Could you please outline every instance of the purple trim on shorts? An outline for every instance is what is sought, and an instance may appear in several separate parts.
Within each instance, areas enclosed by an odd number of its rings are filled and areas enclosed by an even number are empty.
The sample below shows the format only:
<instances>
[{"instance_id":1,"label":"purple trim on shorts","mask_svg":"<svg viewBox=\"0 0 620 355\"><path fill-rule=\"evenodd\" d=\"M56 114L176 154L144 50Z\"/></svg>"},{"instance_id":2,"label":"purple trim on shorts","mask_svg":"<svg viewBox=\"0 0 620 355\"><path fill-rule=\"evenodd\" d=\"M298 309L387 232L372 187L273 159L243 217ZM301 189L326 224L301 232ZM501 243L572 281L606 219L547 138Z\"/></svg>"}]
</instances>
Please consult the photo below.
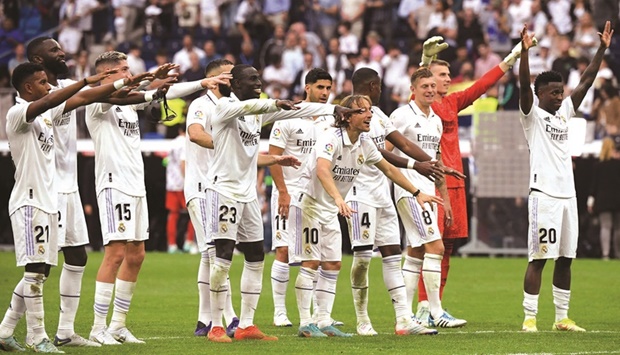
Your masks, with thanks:
<instances>
[{"instance_id":1,"label":"purple trim on shorts","mask_svg":"<svg viewBox=\"0 0 620 355\"><path fill-rule=\"evenodd\" d=\"M538 215L537 211L538 207L538 197L532 195L532 205L530 219L531 217L531 228L532 228L531 232L532 244L531 243L532 248L531 253L534 254L539 250L538 227L538 221L537 219Z\"/></svg>"},{"instance_id":2,"label":"purple trim on shorts","mask_svg":"<svg viewBox=\"0 0 620 355\"><path fill-rule=\"evenodd\" d=\"M32 224L33 215L32 206L25 206L24 212L25 224L25 230L26 252L26 256L34 256L34 243L33 228Z\"/></svg>"},{"instance_id":3,"label":"purple trim on shorts","mask_svg":"<svg viewBox=\"0 0 620 355\"><path fill-rule=\"evenodd\" d=\"M114 233L116 229L114 217L114 208L112 198L112 189L108 187L105 191L106 205L107 215L108 229L108 233Z\"/></svg>"},{"instance_id":4,"label":"purple trim on shorts","mask_svg":"<svg viewBox=\"0 0 620 355\"><path fill-rule=\"evenodd\" d=\"M426 239L426 232L424 228L423 224L420 218L420 213L416 207L417 202L415 198L411 197L407 197L407 201L410 207L412 212L412 216L422 239Z\"/></svg>"},{"instance_id":5,"label":"purple trim on shorts","mask_svg":"<svg viewBox=\"0 0 620 355\"><path fill-rule=\"evenodd\" d=\"M351 239L355 241L359 241L361 238L360 228L359 213L358 205L357 201L351 201L351 208L356 211L353 215L352 218L351 224L352 224L351 232L352 234Z\"/></svg>"}]
</instances>

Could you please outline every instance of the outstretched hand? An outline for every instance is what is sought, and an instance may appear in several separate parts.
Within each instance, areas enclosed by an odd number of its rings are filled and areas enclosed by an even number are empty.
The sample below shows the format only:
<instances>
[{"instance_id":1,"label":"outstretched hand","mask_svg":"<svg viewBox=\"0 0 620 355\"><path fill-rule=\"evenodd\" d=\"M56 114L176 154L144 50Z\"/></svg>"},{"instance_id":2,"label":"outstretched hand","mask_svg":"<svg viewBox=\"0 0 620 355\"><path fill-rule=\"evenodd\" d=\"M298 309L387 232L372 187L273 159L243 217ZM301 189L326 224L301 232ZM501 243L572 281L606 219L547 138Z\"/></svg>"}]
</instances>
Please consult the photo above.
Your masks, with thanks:
<instances>
[{"instance_id":1,"label":"outstretched hand","mask_svg":"<svg viewBox=\"0 0 620 355\"><path fill-rule=\"evenodd\" d=\"M533 33L529 33L527 29L528 25L524 24L523 30L521 32L521 42L522 50L526 51L535 46L536 46L537 42L535 38Z\"/></svg>"},{"instance_id":2,"label":"outstretched hand","mask_svg":"<svg viewBox=\"0 0 620 355\"><path fill-rule=\"evenodd\" d=\"M606 21L603 33L599 32L598 33L599 36L601 41L601 46L605 46L605 48L609 48L611 43L612 38L614 31L611 27L611 25L610 21Z\"/></svg>"},{"instance_id":3,"label":"outstretched hand","mask_svg":"<svg viewBox=\"0 0 620 355\"><path fill-rule=\"evenodd\" d=\"M335 200L335 203L339 210L339 214L346 218L348 218L352 217L354 213L358 212L354 210L341 198Z\"/></svg>"},{"instance_id":4,"label":"outstretched hand","mask_svg":"<svg viewBox=\"0 0 620 355\"><path fill-rule=\"evenodd\" d=\"M90 85L95 84L108 77L113 74L117 73L118 69L117 68L113 68L105 71L85 78L87 85Z\"/></svg>"},{"instance_id":5,"label":"outstretched hand","mask_svg":"<svg viewBox=\"0 0 620 355\"><path fill-rule=\"evenodd\" d=\"M180 66L177 64L170 63L166 63L156 68L152 73L155 79L159 79L161 80L165 79L169 77L178 76L178 73L170 73L170 71L178 69Z\"/></svg>"},{"instance_id":6,"label":"outstretched hand","mask_svg":"<svg viewBox=\"0 0 620 355\"><path fill-rule=\"evenodd\" d=\"M232 74L230 73L222 73L218 75L213 77L210 77L203 79L201 83L204 88L210 89L214 89L218 86L216 85L222 84L226 85L228 84L230 79L232 79Z\"/></svg>"},{"instance_id":7,"label":"outstretched hand","mask_svg":"<svg viewBox=\"0 0 620 355\"><path fill-rule=\"evenodd\" d=\"M283 166L292 167L296 169L303 164L296 157L289 155L276 155L278 156L274 156L276 161L276 164Z\"/></svg>"},{"instance_id":8,"label":"outstretched hand","mask_svg":"<svg viewBox=\"0 0 620 355\"><path fill-rule=\"evenodd\" d=\"M426 177L433 182L437 178L442 178L444 173L442 169L438 164L438 161L426 161L424 162L416 161L413 168L415 170L420 174Z\"/></svg>"},{"instance_id":9,"label":"outstretched hand","mask_svg":"<svg viewBox=\"0 0 620 355\"><path fill-rule=\"evenodd\" d=\"M428 57L432 57L436 56L436 55L449 47L449 43L440 43L445 39L440 36L433 36L425 41L423 45L423 55Z\"/></svg>"},{"instance_id":10,"label":"outstretched hand","mask_svg":"<svg viewBox=\"0 0 620 355\"><path fill-rule=\"evenodd\" d=\"M424 193L419 193L416 197L416 199L418 203L423 208L421 209L426 209L424 205L426 203L428 203L431 208L431 210L435 210L432 203L434 202L443 205L443 199L437 196L432 195L428 195Z\"/></svg>"},{"instance_id":11,"label":"outstretched hand","mask_svg":"<svg viewBox=\"0 0 620 355\"><path fill-rule=\"evenodd\" d=\"M294 102L290 100L276 100L276 106L281 109L286 110L298 110L301 108L295 105L301 101Z\"/></svg>"},{"instance_id":12,"label":"outstretched hand","mask_svg":"<svg viewBox=\"0 0 620 355\"><path fill-rule=\"evenodd\" d=\"M144 80L152 81L154 79L154 75L153 74L149 72L145 72L137 75L135 75L129 78L129 82L124 85L127 86L131 86L138 85Z\"/></svg>"},{"instance_id":13,"label":"outstretched hand","mask_svg":"<svg viewBox=\"0 0 620 355\"><path fill-rule=\"evenodd\" d=\"M358 109L349 108L337 105L334 108L334 115L340 118L342 118L348 115L354 114L358 114L364 112L364 108L356 108Z\"/></svg>"}]
</instances>

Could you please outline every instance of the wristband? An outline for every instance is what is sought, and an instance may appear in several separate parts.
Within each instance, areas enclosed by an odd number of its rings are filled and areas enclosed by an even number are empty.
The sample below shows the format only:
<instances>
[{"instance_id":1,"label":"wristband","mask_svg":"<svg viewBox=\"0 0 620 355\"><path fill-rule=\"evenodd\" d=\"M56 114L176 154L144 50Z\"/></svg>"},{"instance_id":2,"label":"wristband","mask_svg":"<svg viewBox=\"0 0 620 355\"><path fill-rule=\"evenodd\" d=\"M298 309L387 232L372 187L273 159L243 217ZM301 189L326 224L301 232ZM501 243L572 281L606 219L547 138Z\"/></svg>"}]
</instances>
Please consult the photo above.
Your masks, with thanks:
<instances>
[{"instance_id":1,"label":"wristband","mask_svg":"<svg viewBox=\"0 0 620 355\"><path fill-rule=\"evenodd\" d=\"M416 197L420 194L421 190L419 189L411 195L414 197Z\"/></svg>"},{"instance_id":2,"label":"wristband","mask_svg":"<svg viewBox=\"0 0 620 355\"><path fill-rule=\"evenodd\" d=\"M412 169L414 168L415 160L411 159L408 159L407 165L407 169Z\"/></svg>"},{"instance_id":3,"label":"wristband","mask_svg":"<svg viewBox=\"0 0 620 355\"><path fill-rule=\"evenodd\" d=\"M114 81L113 85L116 90L118 90L125 86L125 79L119 79L115 81Z\"/></svg>"},{"instance_id":4,"label":"wristband","mask_svg":"<svg viewBox=\"0 0 620 355\"><path fill-rule=\"evenodd\" d=\"M153 101L154 97L154 91L148 91L144 93L144 96L145 102L149 102Z\"/></svg>"},{"instance_id":5,"label":"wristband","mask_svg":"<svg viewBox=\"0 0 620 355\"><path fill-rule=\"evenodd\" d=\"M87 79L85 78L83 79L84 85L85 86L89 85L88 84Z\"/></svg>"}]
</instances>

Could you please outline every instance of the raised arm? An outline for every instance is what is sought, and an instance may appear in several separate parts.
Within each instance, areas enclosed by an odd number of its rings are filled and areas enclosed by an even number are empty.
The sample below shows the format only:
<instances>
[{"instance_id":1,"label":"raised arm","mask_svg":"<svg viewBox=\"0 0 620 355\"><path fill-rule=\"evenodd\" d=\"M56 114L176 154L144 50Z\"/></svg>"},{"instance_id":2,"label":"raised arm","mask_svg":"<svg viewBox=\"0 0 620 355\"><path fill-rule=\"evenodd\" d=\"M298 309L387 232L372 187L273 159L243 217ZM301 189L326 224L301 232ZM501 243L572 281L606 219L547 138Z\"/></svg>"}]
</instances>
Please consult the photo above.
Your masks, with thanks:
<instances>
[{"instance_id":1,"label":"raised arm","mask_svg":"<svg viewBox=\"0 0 620 355\"><path fill-rule=\"evenodd\" d=\"M520 93L520 111L526 114L530 112L533 104L533 94L530 85L529 53L528 52L532 45L532 41L533 35L528 33L526 24L524 27L521 33L521 39L522 49L520 59L519 73Z\"/></svg>"},{"instance_id":2,"label":"raised arm","mask_svg":"<svg viewBox=\"0 0 620 355\"><path fill-rule=\"evenodd\" d=\"M383 158L393 165L398 168L411 169L418 171L422 175L428 178L429 180L434 181L437 176L443 176L442 172L436 165L436 161L419 162L414 160L401 157L385 149L378 148L379 152L382 154Z\"/></svg>"},{"instance_id":3,"label":"raised arm","mask_svg":"<svg viewBox=\"0 0 620 355\"><path fill-rule=\"evenodd\" d=\"M86 78L64 88L54 91L40 99L33 102L28 106L26 113L26 121L31 122L39 115L48 110L59 105L68 100L87 85L93 84L97 83L115 72L115 70L110 70ZM65 112L70 111L65 108Z\"/></svg>"},{"instance_id":4,"label":"raised arm","mask_svg":"<svg viewBox=\"0 0 620 355\"><path fill-rule=\"evenodd\" d=\"M432 196L422 193L394 166L384 159L381 159L375 166L381 170L386 176L396 184L413 194L417 201L424 210L424 203L436 202L440 204L444 202L442 199L436 196Z\"/></svg>"},{"instance_id":5,"label":"raised arm","mask_svg":"<svg viewBox=\"0 0 620 355\"><path fill-rule=\"evenodd\" d=\"M579 83L570 95L575 110L580 106L588 90L592 85L596 77L596 75L600 67L606 49L609 48L614 31L611 27L610 21L607 21L605 25L603 33L598 32L600 39L600 45L594 57L582 75Z\"/></svg>"},{"instance_id":6,"label":"raised arm","mask_svg":"<svg viewBox=\"0 0 620 355\"><path fill-rule=\"evenodd\" d=\"M120 79L115 82L93 88L89 90L81 91L69 99L67 101L63 112L68 112L78 107L102 100L107 97L120 88L125 87L130 87L138 84L143 80L147 80L153 76L149 72L127 78Z\"/></svg>"}]
</instances>

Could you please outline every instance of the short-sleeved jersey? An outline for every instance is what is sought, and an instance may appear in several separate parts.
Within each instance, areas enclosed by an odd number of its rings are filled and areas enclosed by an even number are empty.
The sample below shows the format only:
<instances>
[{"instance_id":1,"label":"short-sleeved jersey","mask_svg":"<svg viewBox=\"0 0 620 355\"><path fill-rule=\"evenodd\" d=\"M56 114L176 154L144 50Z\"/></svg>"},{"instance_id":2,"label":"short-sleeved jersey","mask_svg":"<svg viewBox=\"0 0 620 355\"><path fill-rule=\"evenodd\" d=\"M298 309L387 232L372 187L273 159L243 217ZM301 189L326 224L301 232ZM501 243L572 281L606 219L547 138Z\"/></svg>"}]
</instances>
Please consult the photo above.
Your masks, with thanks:
<instances>
[{"instance_id":1,"label":"short-sleeved jersey","mask_svg":"<svg viewBox=\"0 0 620 355\"><path fill-rule=\"evenodd\" d=\"M186 142L185 159L186 163L185 172L184 195L187 202L196 197L204 197L204 193L206 188L207 176L211 163L213 159L214 149L205 148L190 141L189 134L189 127L194 124L200 124L206 133L211 134L212 124L212 117L215 113L215 107L218 99L210 90L207 94L193 100L188 109L186 124L188 134L186 134Z\"/></svg>"},{"instance_id":2,"label":"short-sleeved jersey","mask_svg":"<svg viewBox=\"0 0 620 355\"><path fill-rule=\"evenodd\" d=\"M51 214L57 213L57 188L55 184L55 155L54 148L55 142L53 126L53 122L61 117L64 110L65 102L37 116L32 122L27 122L27 109L31 103L17 97L17 103L7 111L6 129L12 158L16 169L15 174L15 183L9 199L9 214L13 214L19 208L25 206L32 206Z\"/></svg>"},{"instance_id":3,"label":"short-sleeved jersey","mask_svg":"<svg viewBox=\"0 0 620 355\"><path fill-rule=\"evenodd\" d=\"M329 127L334 121L333 116L321 116L313 120L299 118L275 122L272 128L269 140L269 145L275 146L283 149L282 155L291 155L297 158L303 164L297 169L287 168L283 169L284 182L288 191L289 195L293 196L297 195L301 187L300 180L304 168L308 160L312 153L317 137Z\"/></svg>"},{"instance_id":4,"label":"short-sleeved jersey","mask_svg":"<svg viewBox=\"0 0 620 355\"><path fill-rule=\"evenodd\" d=\"M183 191L184 187L184 178L181 166L181 161L185 154L185 136L181 136L179 135L173 139L170 145L170 150L167 157L166 174L166 191Z\"/></svg>"},{"instance_id":5,"label":"short-sleeved jersey","mask_svg":"<svg viewBox=\"0 0 620 355\"><path fill-rule=\"evenodd\" d=\"M563 100L559 110L554 115L533 104L529 113L523 113L520 109L520 119L530 151L530 188L538 190L553 197L568 198L576 196L573 174L572 163L568 138L568 122L575 114L572 99L568 97Z\"/></svg>"},{"instance_id":6,"label":"short-sleeved jersey","mask_svg":"<svg viewBox=\"0 0 620 355\"><path fill-rule=\"evenodd\" d=\"M214 158L208 174L207 188L240 202L251 202L257 198L256 189L257 165L260 131L263 124L267 124L280 119L302 117L308 117L332 114L334 110L334 105L301 102L299 110L280 110L276 105L276 100L266 99L256 99L240 101L235 97L221 97L217 102L215 115L212 120L212 129L214 145Z\"/></svg>"},{"instance_id":7,"label":"short-sleeved jersey","mask_svg":"<svg viewBox=\"0 0 620 355\"><path fill-rule=\"evenodd\" d=\"M65 113L53 122L55 146L55 159L56 171L55 182L59 193L70 193L78 191L77 174L77 134L76 109ZM58 80L58 86L52 86L52 91L67 87L75 83L76 81L69 79Z\"/></svg>"},{"instance_id":8,"label":"short-sleeved jersey","mask_svg":"<svg viewBox=\"0 0 620 355\"><path fill-rule=\"evenodd\" d=\"M408 139L416 144L433 159L436 159L437 154L443 129L441 120L431 108L428 116L416 105L415 101L410 101L409 103L395 110L390 117L393 125L399 131ZM435 188L434 183L413 169L401 169L402 172L412 184L426 194L435 195ZM404 197L411 197L412 194L398 186L395 186L395 197L397 201ZM395 148L394 152L401 157L408 158L402 151Z\"/></svg>"},{"instance_id":9,"label":"short-sleeved jersey","mask_svg":"<svg viewBox=\"0 0 620 355\"><path fill-rule=\"evenodd\" d=\"M376 208L386 208L393 205L388 180L386 176L375 165L364 165L352 188L346 197L346 201L357 201ZM385 141L387 136L397 129L392 125L390 120L380 108L373 106L372 109L373 114L371 119L370 130L366 135L372 139L378 148L385 149Z\"/></svg>"},{"instance_id":10,"label":"short-sleeved jersey","mask_svg":"<svg viewBox=\"0 0 620 355\"><path fill-rule=\"evenodd\" d=\"M379 163L383 158L371 138L365 134L361 134L357 141L352 143L344 128L330 128L317 138L316 148L306 166L302 175L303 185L302 193L308 195L313 200L311 205L300 205L300 198L294 199L291 203L296 206L306 209L322 223L327 223L338 214L338 209L333 198L324 189L316 173L317 160L322 158L331 162L331 175L340 194L344 198L350 190L364 165L373 165Z\"/></svg>"},{"instance_id":11,"label":"short-sleeved jersey","mask_svg":"<svg viewBox=\"0 0 620 355\"><path fill-rule=\"evenodd\" d=\"M96 188L97 194L107 188L113 188L131 196L145 196L144 169L140 146L140 131L138 117L136 110L139 106L135 105L122 106L103 103L94 103L87 106L86 111L86 124L94 143L95 153L95 164Z\"/></svg>"}]
</instances>

